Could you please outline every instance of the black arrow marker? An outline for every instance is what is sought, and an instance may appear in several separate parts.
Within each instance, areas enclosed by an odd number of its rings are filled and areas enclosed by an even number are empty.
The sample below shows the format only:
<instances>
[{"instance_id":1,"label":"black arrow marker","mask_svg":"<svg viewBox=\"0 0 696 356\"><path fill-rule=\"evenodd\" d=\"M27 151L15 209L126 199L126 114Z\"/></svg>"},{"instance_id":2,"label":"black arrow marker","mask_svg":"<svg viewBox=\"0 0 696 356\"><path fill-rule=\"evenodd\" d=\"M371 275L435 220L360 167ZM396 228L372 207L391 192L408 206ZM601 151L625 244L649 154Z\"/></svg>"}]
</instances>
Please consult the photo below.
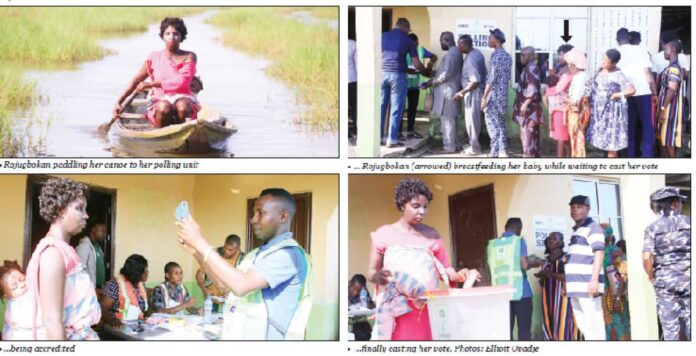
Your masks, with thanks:
<instances>
[{"instance_id":1,"label":"black arrow marker","mask_svg":"<svg viewBox=\"0 0 696 356\"><path fill-rule=\"evenodd\" d=\"M567 20L564 20L564 35L560 37L566 42L566 43L573 37L569 35L569 20L565 19Z\"/></svg>"}]
</instances>

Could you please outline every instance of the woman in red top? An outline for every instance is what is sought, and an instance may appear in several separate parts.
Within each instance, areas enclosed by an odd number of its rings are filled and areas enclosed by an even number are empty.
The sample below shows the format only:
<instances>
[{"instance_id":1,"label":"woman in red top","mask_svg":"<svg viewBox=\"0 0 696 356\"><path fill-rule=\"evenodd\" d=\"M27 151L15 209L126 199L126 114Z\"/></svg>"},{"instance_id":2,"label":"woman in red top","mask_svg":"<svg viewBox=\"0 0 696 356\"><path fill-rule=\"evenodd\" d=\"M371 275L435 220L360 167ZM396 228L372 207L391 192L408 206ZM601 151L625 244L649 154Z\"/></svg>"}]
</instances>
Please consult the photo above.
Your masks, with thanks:
<instances>
[{"instance_id":1,"label":"woman in red top","mask_svg":"<svg viewBox=\"0 0 696 356\"><path fill-rule=\"evenodd\" d=\"M181 49L180 44L186 39L187 31L184 21L179 18L171 18L167 17L161 21L159 35L165 43L165 49L151 53L125 91L119 98L113 112L113 118L117 117L121 111L121 105L131 93L150 90L147 114L149 120L157 128L185 122L187 118L195 119L199 107L196 101L191 98L190 83L196 72L197 57L195 53Z\"/></svg>"}]
</instances>

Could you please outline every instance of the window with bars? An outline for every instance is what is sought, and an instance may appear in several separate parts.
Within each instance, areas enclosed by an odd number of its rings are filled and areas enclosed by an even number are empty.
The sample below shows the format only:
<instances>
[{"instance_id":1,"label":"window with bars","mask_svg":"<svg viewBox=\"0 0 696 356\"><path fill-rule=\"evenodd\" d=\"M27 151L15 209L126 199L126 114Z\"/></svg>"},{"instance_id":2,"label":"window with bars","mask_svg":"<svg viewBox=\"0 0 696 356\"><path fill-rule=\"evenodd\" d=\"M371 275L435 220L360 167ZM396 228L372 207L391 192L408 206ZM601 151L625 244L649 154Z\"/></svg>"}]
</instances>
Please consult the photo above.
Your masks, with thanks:
<instances>
[{"instance_id":1,"label":"window with bars","mask_svg":"<svg viewBox=\"0 0 696 356\"><path fill-rule=\"evenodd\" d=\"M588 43L588 33L589 7L517 7L515 11L515 82L519 82L519 76L523 68L520 62L520 49L529 46L536 48L537 62L541 70L543 83L549 69L557 65L559 59L556 51L558 47L566 42L560 37L564 35L564 20L569 20L569 34L572 38L567 43L587 53Z\"/></svg>"},{"instance_id":2,"label":"window with bars","mask_svg":"<svg viewBox=\"0 0 696 356\"><path fill-rule=\"evenodd\" d=\"M616 241L623 239L623 220L621 212L620 187L618 182L609 181L585 177L577 177L573 179L573 187L574 195L584 195L589 197L591 204L589 216L600 223L609 223L613 229Z\"/></svg>"}]
</instances>

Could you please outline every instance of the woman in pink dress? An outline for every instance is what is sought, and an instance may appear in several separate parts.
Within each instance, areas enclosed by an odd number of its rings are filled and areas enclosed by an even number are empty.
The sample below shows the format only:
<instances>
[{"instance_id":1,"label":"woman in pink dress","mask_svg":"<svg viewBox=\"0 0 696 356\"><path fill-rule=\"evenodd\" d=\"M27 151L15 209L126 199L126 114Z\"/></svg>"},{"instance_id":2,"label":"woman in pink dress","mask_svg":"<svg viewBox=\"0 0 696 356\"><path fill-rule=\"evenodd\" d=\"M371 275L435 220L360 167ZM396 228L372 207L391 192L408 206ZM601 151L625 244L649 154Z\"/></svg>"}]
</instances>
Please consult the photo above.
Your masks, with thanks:
<instances>
[{"instance_id":1,"label":"woman in pink dress","mask_svg":"<svg viewBox=\"0 0 696 356\"><path fill-rule=\"evenodd\" d=\"M165 49L153 52L149 55L138 72L124 92L119 98L114 108L113 117L120 115L122 104L131 93L150 90L147 112L148 118L153 125L158 128L185 122L188 118L195 119L199 106L192 96L189 84L196 73L197 58L196 53L180 49L180 43L186 39L187 29L182 19L167 17L161 21L159 35L165 43Z\"/></svg>"},{"instance_id":2,"label":"woman in pink dress","mask_svg":"<svg viewBox=\"0 0 696 356\"><path fill-rule=\"evenodd\" d=\"M397 222L383 226L371 233L372 243L368 274L368 279L378 285L378 294L381 287L387 291L399 274L410 274L411 279L430 288L437 288L438 280L443 280L455 283L465 282L469 275L469 270L463 269L457 272L452 268L446 248L438 232L433 228L423 223L429 204L433 197L431 191L423 181L409 177L402 180L395 188L395 206L402 212L402 216ZM410 311L395 317L383 339L389 339L389 331L391 331L391 340L432 340L427 305L418 301L413 295L408 295L408 308L400 307ZM422 248L433 260L425 265L417 263L418 258L392 258L392 263L384 256L391 251L403 250L407 254ZM374 332L380 334L380 310L387 301L383 297L377 296L377 321ZM471 278L478 278L478 273L472 269ZM429 271L425 275L421 271ZM390 306L389 310L397 309Z\"/></svg>"},{"instance_id":3,"label":"woman in pink dress","mask_svg":"<svg viewBox=\"0 0 696 356\"><path fill-rule=\"evenodd\" d=\"M569 69L567 64L564 59L564 55L574 47L568 44L564 44L559 47L557 51L559 58L559 65L556 69L556 75L558 79L557 84L547 87L545 94L548 99L549 123L549 129L550 137L557 142L557 157L562 158L571 156L567 116L568 108L568 92L573 76Z\"/></svg>"},{"instance_id":4,"label":"woman in pink dress","mask_svg":"<svg viewBox=\"0 0 696 356\"><path fill-rule=\"evenodd\" d=\"M30 325L30 334L21 338L55 340L95 340L99 338L91 326L99 322L101 314L94 287L85 268L74 249L68 244L71 238L79 233L84 229L88 216L86 209L86 185L64 178L56 178L48 180L43 187L39 198L40 216L50 224L49 232L39 242L32 255L27 268L26 280L31 301L31 310L22 313L22 318L31 318L21 325Z\"/></svg>"}]
</instances>

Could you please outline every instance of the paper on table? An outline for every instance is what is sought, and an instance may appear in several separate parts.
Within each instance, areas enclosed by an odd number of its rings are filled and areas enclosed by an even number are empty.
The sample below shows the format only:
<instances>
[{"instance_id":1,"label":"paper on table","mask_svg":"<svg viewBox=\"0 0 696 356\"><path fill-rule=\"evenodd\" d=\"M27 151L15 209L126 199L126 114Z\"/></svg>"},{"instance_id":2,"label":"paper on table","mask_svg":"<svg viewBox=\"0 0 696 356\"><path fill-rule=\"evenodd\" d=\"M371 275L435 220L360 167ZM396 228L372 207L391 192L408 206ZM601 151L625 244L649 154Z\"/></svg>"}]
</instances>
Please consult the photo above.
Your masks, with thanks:
<instances>
[{"instance_id":1,"label":"paper on table","mask_svg":"<svg viewBox=\"0 0 696 356\"><path fill-rule=\"evenodd\" d=\"M197 325L201 325L205 323L205 321L203 317L198 315L188 315L183 317L186 321L187 323Z\"/></svg>"}]
</instances>

